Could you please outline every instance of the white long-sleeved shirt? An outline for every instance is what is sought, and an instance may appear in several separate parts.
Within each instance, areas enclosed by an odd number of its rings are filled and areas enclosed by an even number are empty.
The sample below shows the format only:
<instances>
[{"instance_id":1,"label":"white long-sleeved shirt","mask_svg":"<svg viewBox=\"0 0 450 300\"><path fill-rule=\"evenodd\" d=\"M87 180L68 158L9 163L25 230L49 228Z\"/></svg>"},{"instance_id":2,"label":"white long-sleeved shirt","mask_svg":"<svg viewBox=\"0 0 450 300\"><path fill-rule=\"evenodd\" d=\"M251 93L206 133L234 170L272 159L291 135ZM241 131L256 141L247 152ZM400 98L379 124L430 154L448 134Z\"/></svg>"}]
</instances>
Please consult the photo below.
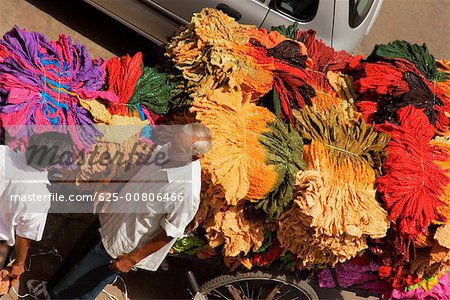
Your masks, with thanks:
<instances>
[{"instance_id":1,"label":"white long-sleeved shirt","mask_svg":"<svg viewBox=\"0 0 450 300\"><path fill-rule=\"evenodd\" d=\"M0 240L5 241L12 247L15 243L15 235L37 241L42 239L47 217L47 213L50 208L50 201L34 201L28 196L37 195L50 195L47 185L51 184L48 180L48 173L45 171L39 171L27 165L25 157L23 153L16 153L7 146L1 145L0 148ZM29 201L10 201L14 195L29 199Z\"/></svg>"},{"instance_id":2,"label":"white long-sleeved shirt","mask_svg":"<svg viewBox=\"0 0 450 300\"><path fill-rule=\"evenodd\" d=\"M196 160L185 166L163 169L154 164L142 167L140 171L126 184L119 194L122 198L115 202L111 202L108 208L108 212L99 216L101 225L100 232L103 245L110 256L115 258L123 254L127 254L149 242L164 230L167 236L174 238L168 244L139 262L136 267L147 270L156 271L177 239L183 236L185 229L194 217L199 207L201 183L201 170L200 161ZM126 201L126 197L138 194L141 200L143 193L154 194L154 201ZM166 182L152 180L158 172L165 172L167 176ZM167 197L164 201L157 201L158 194ZM158 147L154 153L162 149ZM182 194L181 201L178 195Z\"/></svg>"}]
</instances>

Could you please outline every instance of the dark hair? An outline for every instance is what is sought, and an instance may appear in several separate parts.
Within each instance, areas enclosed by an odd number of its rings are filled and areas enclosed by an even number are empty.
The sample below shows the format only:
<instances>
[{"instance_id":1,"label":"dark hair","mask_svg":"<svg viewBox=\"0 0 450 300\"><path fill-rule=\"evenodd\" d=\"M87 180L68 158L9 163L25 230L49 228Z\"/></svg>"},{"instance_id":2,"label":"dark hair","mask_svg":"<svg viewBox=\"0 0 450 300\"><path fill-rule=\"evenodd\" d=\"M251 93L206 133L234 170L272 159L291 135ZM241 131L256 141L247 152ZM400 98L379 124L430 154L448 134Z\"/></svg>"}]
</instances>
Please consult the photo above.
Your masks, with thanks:
<instances>
[{"instance_id":1,"label":"dark hair","mask_svg":"<svg viewBox=\"0 0 450 300\"><path fill-rule=\"evenodd\" d=\"M69 134L58 132L44 132L46 133L35 134L29 137L28 144L25 153L27 164L36 169L46 169L53 166L68 164L72 158L73 153L72 140Z\"/></svg>"}]
</instances>

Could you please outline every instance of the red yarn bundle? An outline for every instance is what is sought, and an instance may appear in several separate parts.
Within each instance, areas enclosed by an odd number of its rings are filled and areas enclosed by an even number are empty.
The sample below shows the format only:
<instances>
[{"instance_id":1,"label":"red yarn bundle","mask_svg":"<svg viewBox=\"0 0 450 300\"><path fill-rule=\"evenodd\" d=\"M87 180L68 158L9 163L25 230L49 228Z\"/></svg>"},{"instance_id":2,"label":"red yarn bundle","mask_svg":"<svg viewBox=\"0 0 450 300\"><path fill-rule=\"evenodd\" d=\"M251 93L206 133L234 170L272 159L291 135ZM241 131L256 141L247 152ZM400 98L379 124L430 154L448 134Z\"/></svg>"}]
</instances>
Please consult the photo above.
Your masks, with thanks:
<instances>
[{"instance_id":1,"label":"red yarn bundle","mask_svg":"<svg viewBox=\"0 0 450 300\"><path fill-rule=\"evenodd\" d=\"M436 146L430 143L434 135L435 129L429 122L423 110L408 106L397 111L398 125L387 123L378 126L379 130L390 135L392 139L386 148L388 155L384 165L384 175L378 179L378 189L381 194L388 211L390 219L395 222L397 231L403 236L411 238L425 232L432 221L440 218L437 210L443 203L439 200L444 188L450 180L444 170L437 165L435 161L445 161L450 159L447 154Z\"/></svg>"}]
</instances>

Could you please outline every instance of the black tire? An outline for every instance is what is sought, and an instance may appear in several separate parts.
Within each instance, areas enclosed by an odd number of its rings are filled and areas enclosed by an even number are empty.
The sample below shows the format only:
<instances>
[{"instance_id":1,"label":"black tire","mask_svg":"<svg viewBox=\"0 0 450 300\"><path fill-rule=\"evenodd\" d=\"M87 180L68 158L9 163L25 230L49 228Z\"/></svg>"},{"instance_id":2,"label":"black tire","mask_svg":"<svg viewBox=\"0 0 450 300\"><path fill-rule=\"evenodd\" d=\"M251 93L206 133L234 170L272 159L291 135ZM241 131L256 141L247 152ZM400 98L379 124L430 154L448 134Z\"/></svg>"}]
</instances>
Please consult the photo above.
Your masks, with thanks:
<instances>
[{"instance_id":1,"label":"black tire","mask_svg":"<svg viewBox=\"0 0 450 300\"><path fill-rule=\"evenodd\" d=\"M261 271L254 272L238 273L231 275L223 275L212 279L203 284L200 288L200 293L207 295L216 289L238 282L263 281L265 280L273 282L277 282L294 287L299 291L301 291L308 299L313 300L319 300L319 296L311 285L309 285L306 281L298 280L290 276L283 274L270 273Z\"/></svg>"}]
</instances>

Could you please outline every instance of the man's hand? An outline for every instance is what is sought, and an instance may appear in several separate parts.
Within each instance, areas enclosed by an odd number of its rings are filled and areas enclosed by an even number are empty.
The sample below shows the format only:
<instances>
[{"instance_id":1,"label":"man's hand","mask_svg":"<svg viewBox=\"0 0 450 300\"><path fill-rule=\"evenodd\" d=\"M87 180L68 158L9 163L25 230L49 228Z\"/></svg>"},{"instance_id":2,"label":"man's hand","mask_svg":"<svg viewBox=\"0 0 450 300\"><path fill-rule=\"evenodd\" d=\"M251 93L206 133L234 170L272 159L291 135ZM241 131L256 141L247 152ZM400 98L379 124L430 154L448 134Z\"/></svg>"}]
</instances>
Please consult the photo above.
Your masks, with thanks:
<instances>
[{"instance_id":1,"label":"man's hand","mask_svg":"<svg viewBox=\"0 0 450 300\"><path fill-rule=\"evenodd\" d=\"M122 255L113 260L110 266L110 269L116 272L121 273L127 273L136 265L138 261L137 261L129 254L125 254L127 255Z\"/></svg>"},{"instance_id":2,"label":"man's hand","mask_svg":"<svg viewBox=\"0 0 450 300\"><path fill-rule=\"evenodd\" d=\"M24 264L19 264L13 263L11 267L8 275L11 279L11 285L14 285L15 281L19 279L21 275L25 272L25 269Z\"/></svg>"},{"instance_id":3,"label":"man's hand","mask_svg":"<svg viewBox=\"0 0 450 300\"><path fill-rule=\"evenodd\" d=\"M130 271L137 263L149 255L157 251L169 243L169 241L173 238L169 238L164 231L161 231L155 238L144 245L140 248L135 249L134 251L128 254L122 255L113 260L110 265L110 269L116 272L122 273L126 273Z\"/></svg>"}]
</instances>

